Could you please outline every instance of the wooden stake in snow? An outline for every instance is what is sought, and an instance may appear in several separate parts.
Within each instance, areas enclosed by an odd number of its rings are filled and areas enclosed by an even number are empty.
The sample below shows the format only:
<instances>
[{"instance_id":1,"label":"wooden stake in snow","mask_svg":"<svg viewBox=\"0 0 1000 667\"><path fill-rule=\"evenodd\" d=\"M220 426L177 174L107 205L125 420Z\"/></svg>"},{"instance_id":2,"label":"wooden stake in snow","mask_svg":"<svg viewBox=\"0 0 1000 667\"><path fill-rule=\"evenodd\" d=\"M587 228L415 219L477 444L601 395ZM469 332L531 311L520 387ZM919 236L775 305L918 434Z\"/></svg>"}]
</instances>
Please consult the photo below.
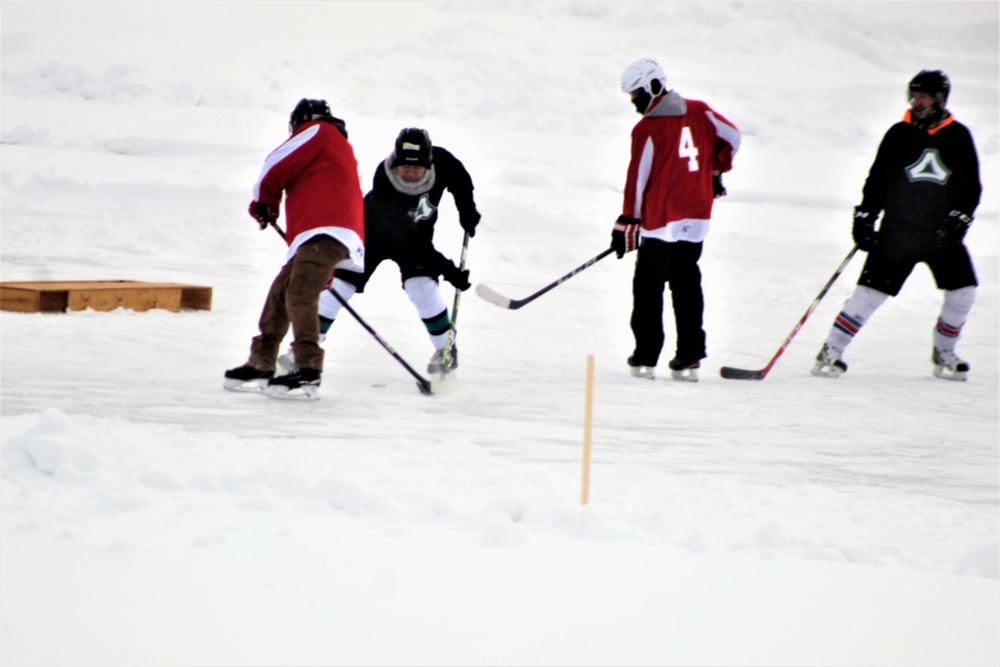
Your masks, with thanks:
<instances>
[{"instance_id":1,"label":"wooden stake in snow","mask_svg":"<svg viewBox=\"0 0 1000 667\"><path fill-rule=\"evenodd\" d=\"M587 505L589 498L589 490L591 435L592 419L593 387L594 363L594 354L589 354L587 360L584 423L583 452L582 480L581 505Z\"/></svg>"}]
</instances>

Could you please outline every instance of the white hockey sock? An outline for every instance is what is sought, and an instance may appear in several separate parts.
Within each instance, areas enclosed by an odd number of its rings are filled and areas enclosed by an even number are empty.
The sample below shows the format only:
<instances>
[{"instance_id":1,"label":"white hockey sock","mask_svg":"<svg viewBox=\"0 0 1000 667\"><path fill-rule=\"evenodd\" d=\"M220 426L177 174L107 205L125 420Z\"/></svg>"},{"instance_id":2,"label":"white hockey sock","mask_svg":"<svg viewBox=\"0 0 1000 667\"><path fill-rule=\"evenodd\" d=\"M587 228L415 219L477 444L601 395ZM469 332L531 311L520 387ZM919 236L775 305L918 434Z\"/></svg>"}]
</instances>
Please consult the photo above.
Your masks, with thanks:
<instances>
[{"instance_id":1,"label":"white hockey sock","mask_svg":"<svg viewBox=\"0 0 1000 667\"><path fill-rule=\"evenodd\" d=\"M436 349L442 349L446 343L448 331L451 325L449 314L440 291L438 283L429 277L421 276L405 280L403 287L425 325L432 343Z\"/></svg>"},{"instance_id":2,"label":"white hockey sock","mask_svg":"<svg viewBox=\"0 0 1000 667\"><path fill-rule=\"evenodd\" d=\"M877 290L864 286L858 286L852 296L847 299L842 310L837 316L825 343L831 347L843 352L851 342L855 336L878 308L884 303L888 295Z\"/></svg>"},{"instance_id":3,"label":"white hockey sock","mask_svg":"<svg viewBox=\"0 0 1000 667\"><path fill-rule=\"evenodd\" d=\"M324 289L320 295L318 313L320 316L334 321L342 308L342 304L330 293L328 289ZM332 282L332 287L345 301L349 301L358 289L353 285L335 277Z\"/></svg>"},{"instance_id":4,"label":"white hockey sock","mask_svg":"<svg viewBox=\"0 0 1000 667\"><path fill-rule=\"evenodd\" d=\"M933 332L933 344L936 349L954 349L960 339L962 330L970 313L976 297L976 286L968 286L961 289L944 291L944 301L941 312Z\"/></svg>"}]
</instances>

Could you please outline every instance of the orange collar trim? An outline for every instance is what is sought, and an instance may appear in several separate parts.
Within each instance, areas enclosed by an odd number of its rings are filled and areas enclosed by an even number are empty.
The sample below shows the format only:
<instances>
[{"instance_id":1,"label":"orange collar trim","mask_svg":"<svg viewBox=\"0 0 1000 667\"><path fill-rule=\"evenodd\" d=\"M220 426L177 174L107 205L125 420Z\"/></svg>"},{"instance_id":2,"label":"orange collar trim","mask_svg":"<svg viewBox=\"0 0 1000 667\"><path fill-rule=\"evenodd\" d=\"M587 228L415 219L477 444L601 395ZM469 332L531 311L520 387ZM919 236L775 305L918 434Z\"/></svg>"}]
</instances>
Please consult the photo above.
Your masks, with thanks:
<instances>
[{"instance_id":1,"label":"orange collar trim","mask_svg":"<svg viewBox=\"0 0 1000 667\"><path fill-rule=\"evenodd\" d=\"M950 115L936 126L927 130L928 135L933 135L945 127L949 125L954 121L954 115ZM911 110L907 110L904 114L903 121L908 124L912 124L912 119Z\"/></svg>"}]
</instances>

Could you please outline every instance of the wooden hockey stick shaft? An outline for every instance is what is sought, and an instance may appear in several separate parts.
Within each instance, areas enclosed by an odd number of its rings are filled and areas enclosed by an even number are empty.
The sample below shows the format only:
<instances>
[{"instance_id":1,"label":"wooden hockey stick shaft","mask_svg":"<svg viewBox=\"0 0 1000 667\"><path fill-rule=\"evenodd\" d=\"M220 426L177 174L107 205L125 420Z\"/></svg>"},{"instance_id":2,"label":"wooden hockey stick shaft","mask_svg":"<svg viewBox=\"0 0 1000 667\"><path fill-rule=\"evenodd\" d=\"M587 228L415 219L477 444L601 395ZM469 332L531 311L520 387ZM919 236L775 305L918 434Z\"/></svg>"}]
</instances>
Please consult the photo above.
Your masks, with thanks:
<instances>
[{"instance_id":1,"label":"wooden hockey stick shaft","mask_svg":"<svg viewBox=\"0 0 1000 667\"><path fill-rule=\"evenodd\" d=\"M724 366L720 370L720 375L726 379L740 379L763 380L767 375L809 317L847 266L859 248L855 244L848 254L815 299L768 364L761 370L752 370L740 369Z\"/></svg>"}]
</instances>

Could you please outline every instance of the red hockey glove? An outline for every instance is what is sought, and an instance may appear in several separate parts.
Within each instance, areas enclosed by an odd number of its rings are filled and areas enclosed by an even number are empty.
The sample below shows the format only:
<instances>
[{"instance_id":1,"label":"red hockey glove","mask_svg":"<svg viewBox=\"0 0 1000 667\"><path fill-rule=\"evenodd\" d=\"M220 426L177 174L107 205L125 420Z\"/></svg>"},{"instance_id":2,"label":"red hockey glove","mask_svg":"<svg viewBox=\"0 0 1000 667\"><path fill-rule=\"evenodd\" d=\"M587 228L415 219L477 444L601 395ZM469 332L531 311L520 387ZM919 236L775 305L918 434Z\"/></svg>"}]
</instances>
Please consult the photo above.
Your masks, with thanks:
<instances>
[{"instance_id":1,"label":"red hockey glove","mask_svg":"<svg viewBox=\"0 0 1000 667\"><path fill-rule=\"evenodd\" d=\"M640 220L621 215L615 223L612 234L611 248L616 254L617 258L622 259L624 255L637 249L640 243Z\"/></svg>"}]
</instances>

